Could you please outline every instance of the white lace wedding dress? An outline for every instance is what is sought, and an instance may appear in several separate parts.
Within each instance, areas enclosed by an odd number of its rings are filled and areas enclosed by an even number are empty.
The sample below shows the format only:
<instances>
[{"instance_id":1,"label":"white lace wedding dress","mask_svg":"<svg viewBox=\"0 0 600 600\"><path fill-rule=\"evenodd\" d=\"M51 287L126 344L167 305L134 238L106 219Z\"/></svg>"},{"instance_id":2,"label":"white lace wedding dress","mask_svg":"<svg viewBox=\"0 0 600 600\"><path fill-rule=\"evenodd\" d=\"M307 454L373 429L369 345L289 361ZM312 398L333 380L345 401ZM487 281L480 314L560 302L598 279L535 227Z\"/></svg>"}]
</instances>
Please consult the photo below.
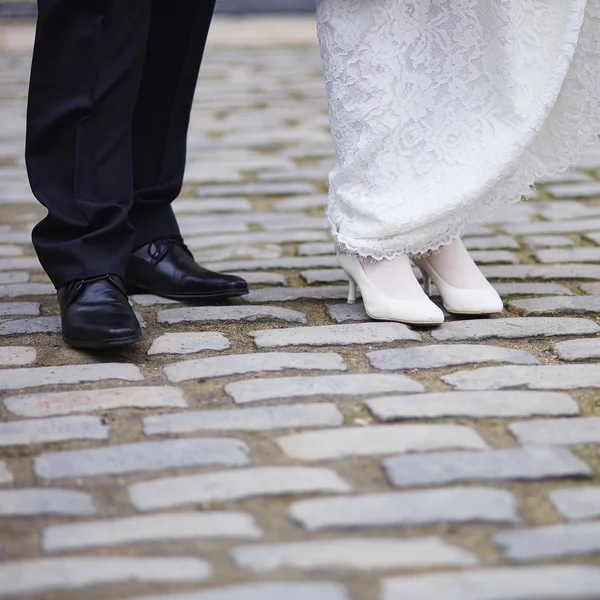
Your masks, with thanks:
<instances>
[{"instance_id":1,"label":"white lace wedding dress","mask_svg":"<svg viewBox=\"0 0 600 600\"><path fill-rule=\"evenodd\" d=\"M318 0L318 29L323 59L337 162L330 176L330 197L327 212L336 243L347 252L380 259L435 249L459 236L467 223L482 220L499 210L510 211L509 204L518 201L533 182L567 168L596 141L600 130L600 0Z\"/></svg>"}]
</instances>

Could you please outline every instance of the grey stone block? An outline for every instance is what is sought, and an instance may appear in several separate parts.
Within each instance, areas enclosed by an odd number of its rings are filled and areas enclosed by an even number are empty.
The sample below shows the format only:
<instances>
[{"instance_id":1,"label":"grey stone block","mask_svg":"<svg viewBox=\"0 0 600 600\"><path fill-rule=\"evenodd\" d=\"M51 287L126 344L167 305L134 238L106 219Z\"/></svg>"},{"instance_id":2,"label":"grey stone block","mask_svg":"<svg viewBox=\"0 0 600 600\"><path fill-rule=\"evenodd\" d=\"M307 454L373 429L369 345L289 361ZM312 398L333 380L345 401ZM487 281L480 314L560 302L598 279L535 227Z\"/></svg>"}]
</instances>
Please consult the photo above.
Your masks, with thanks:
<instances>
[{"instance_id":1,"label":"grey stone block","mask_svg":"<svg viewBox=\"0 0 600 600\"><path fill-rule=\"evenodd\" d=\"M309 210L315 208L321 208L325 206L327 202L327 195L323 194L324 195L314 194L316 195L302 196L296 196L279 200L274 205L274 210L280 212L287 212Z\"/></svg>"},{"instance_id":2,"label":"grey stone block","mask_svg":"<svg viewBox=\"0 0 600 600\"><path fill-rule=\"evenodd\" d=\"M350 374L346 375L337 375L302 377L292 377L248 380L231 383L225 386L225 391L238 404L269 400L298 398L309 396L365 395L377 393L394 392L419 392L425 390L420 384L403 375L371 374Z\"/></svg>"},{"instance_id":3,"label":"grey stone block","mask_svg":"<svg viewBox=\"0 0 600 600\"><path fill-rule=\"evenodd\" d=\"M600 230L600 219L586 218L581 219L524 223L509 224L502 227L505 232L511 235L525 235L564 233L595 231Z\"/></svg>"},{"instance_id":4,"label":"grey stone block","mask_svg":"<svg viewBox=\"0 0 600 600\"><path fill-rule=\"evenodd\" d=\"M516 318L478 319L447 322L432 331L431 335L438 341L480 340L492 338L505 339L514 339L571 335L592 334L600 332L600 328L592 319L576 318L546 317L533 317L525 319Z\"/></svg>"},{"instance_id":5,"label":"grey stone block","mask_svg":"<svg viewBox=\"0 0 600 600\"><path fill-rule=\"evenodd\" d=\"M575 245L575 242L569 238L562 236L540 235L538 236L528 236L524 238L525 244L532 248L562 247L570 247Z\"/></svg>"},{"instance_id":6,"label":"grey stone block","mask_svg":"<svg viewBox=\"0 0 600 600\"><path fill-rule=\"evenodd\" d=\"M6 284L25 283L29 282L30 278L30 274L26 272L14 271L4 273L0 273L0 284Z\"/></svg>"},{"instance_id":7,"label":"grey stone block","mask_svg":"<svg viewBox=\"0 0 600 600\"><path fill-rule=\"evenodd\" d=\"M553 447L527 447L523 448L475 452L452 452L394 457L386 459L382 462L387 478L394 487L411 487L433 485L442 485L473 480L507 481L516 480L542 480L552 478L579 477L592 477L591 468L565 448Z\"/></svg>"},{"instance_id":8,"label":"grey stone block","mask_svg":"<svg viewBox=\"0 0 600 600\"><path fill-rule=\"evenodd\" d=\"M188 593L174 594L158 596L143 596L132 600L283 600L352 600L342 584L326 582L311 583L305 582L268 582L232 586Z\"/></svg>"},{"instance_id":9,"label":"grey stone block","mask_svg":"<svg viewBox=\"0 0 600 600\"><path fill-rule=\"evenodd\" d=\"M209 473L190 476L170 477L133 484L128 487L129 496L134 506L140 510L152 510L189 504L224 502L250 498L308 493L323 493L330 492L345 493L352 489L334 470L312 467L283 467L259 467Z\"/></svg>"},{"instance_id":10,"label":"grey stone block","mask_svg":"<svg viewBox=\"0 0 600 600\"><path fill-rule=\"evenodd\" d=\"M10 483L14 480L12 473L8 469L6 464L4 461L0 461L0 485Z\"/></svg>"},{"instance_id":11,"label":"grey stone block","mask_svg":"<svg viewBox=\"0 0 600 600\"><path fill-rule=\"evenodd\" d=\"M277 302L283 302L294 301L300 299L326 300L347 298L348 292L347 287L341 286L320 286L318 287L303 287L279 289L265 289L254 290L244 297L244 300L250 303Z\"/></svg>"},{"instance_id":12,"label":"grey stone block","mask_svg":"<svg viewBox=\"0 0 600 600\"><path fill-rule=\"evenodd\" d=\"M15 258L0 258L0 271L5 271L22 270L26 271L33 270L42 270L41 265L36 257L19 257Z\"/></svg>"},{"instance_id":13,"label":"grey stone block","mask_svg":"<svg viewBox=\"0 0 600 600\"><path fill-rule=\"evenodd\" d=\"M201 197L236 196L280 196L302 194L314 194L316 191L313 185L305 182L291 182L287 183L263 183L232 185L223 185L205 186L199 187L196 191L197 196Z\"/></svg>"},{"instance_id":14,"label":"grey stone block","mask_svg":"<svg viewBox=\"0 0 600 600\"><path fill-rule=\"evenodd\" d=\"M572 340L555 344L552 348L559 358L565 361L574 361L600 358L600 338L591 338L593 339Z\"/></svg>"},{"instance_id":15,"label":"grey stone block","mask_svg":"<svg viewBox=\"0 0 600 600\"><path fill-rule=\"evenodd\" d=\"M187 404L182 393L178 388L165 386L151 387L124 387L93 390L80 390L68 392L54 392L7 397L4 402L6 409L14 414L27 417L42 417L64 415L75 413L110 410L122 408L161 408L166 407L185 408Z\"/></svg>"},{"instance_id":16,"label":"grey stone block","mask_svg":"<svg viewBox=\"0 0 600 600\"><path fill-rule=\"evenodd\" d=\"M312 403L287 406L272 406L256 408L228 410L192 411L163 415L151 416L144 419L144 431L146 435L189 432L204 430L231 431L262 431L280 429L292 429L308 427L331 426L337 426L343 424L343 416L334 404L326 403Z\"/></svg>"},{"instance_id":17,"label":"grey stone block","mask_svg":"<svg viewBox=\"0 0 600 600\"><path fill-rule=\"evenodd\" d=\"M123 545L166 541L221 538L228 539L260 539L263 534L254 517L248 513L228 511L224 512L210 511L201 513L195 512L171 513L110 519L54 525L44 529L42 539L42 549L47 553L78 549L109 547Z\"/></svg>"},{"instance_id":18,"label":"grey stone block","mask_svg":"<svg viewBox=\"0 0 600 600\"><path fill-rule=\"evenodd\" d=\"M512 388L523 386L528 389L545 390L561 390L591 388L600 386L600 365L545 365L541 366L512 366L486 367L469 371L462 371L441 377L443 381L452 387L462 390L494 390Z\"/></svg>"},{"instance_id":19,"label":"grey stone block","mask_svg":"<svg viewBox=\"0 0 600 600\"><path fill-rule=\"evenodd\" d=\"M509 236L484 236L482 237L469 237L464 240L465 247L470 250L496 250L501 249L514 250L518 250L520 247L518 243L515 239Z\"/></svg>"},{"instance_id":20,"label":"grey stone block","mask_svg":"<svg viewBox=\"0 0 600 600\"><path fill-rule=\"evenodd\" d=\"M196 353L204 351L217 351L229 349L230 345L229 341L224 334L217 332L184 332L182 333L167 333L155 339L147 353L148 355L167 354L187 354Z\"/></svg>"},{"instance_id":21,"label":"grey stone block","mask_svg":"<svg viewBox=\"0 0 600 600\"><path fill-rule=\"evenodd\" d=\"M478 264L518 264L520 259L512 252L504 250L471 250L470 254L474 261Z\"/></svg>"},{"instance_id":22,"label":"grey stone block","mask_svg":"<svg viewBox=\"0 0 600 600\"><path fill-rule=\"evenodd\" d=\"M238 440L225 438L200 438L198 439L182 439L135 443L99 448L42 454L35 459L35 471L38 476L46 479L91 477L160 470L180 467L221 465L234 466L249 465L249 450L245 443Z\"/></svg>"},{"instance_id":23,"label":"grey stone block","mask_svg":"<svg viewBox=\"0 0 600 600\"><path fill-rule=\"evenodd\" d=\"M206 235L187 238L186 242L190 248L194 249L215 247L222 246L228 246L258 244L278 244L300 242L320 242L328 239L328 234L324 231L309 229L307 230L262 232L240 233L236 234ZM330 244L330 250L329 255L333 251Z\"/></svg>"},{"instance_id":24,"label":"grey stone block","mask_svg":"<svg viewBox=\"0 0 600 600\"><path fill-rule=\"evenodd\" d=\"M177 382L198 379L221 377L238 374L245 374L259 372L274 372L291 369L300 370L335 371L346 371L347 367L340 355L332 353L298 353L271 352L259 354L253 354L231 355L192 360L166 366L163 370L170 381Z\"/></svg>"},{"instance_id":25,"label":"grey stone block","mask_svg":"<svg viewBox=\"0 0 600 600\"><path fill-rule=\"evenodd\" d=\"M511 433L523 444L562 445L593 444L600 443L600 417L580 417L582 418L539 420L513 423L509 427Z\"/></svg>"},{"instance_id":26,"label":"grey stone block","mask_svg":"<svg viewBox=\"0 0 600 600\"><path fill-rule=\"evenodd\" d=\"M69 384L110 380L139 381L144 379L138 367L132 364L118 363L99 363L97 364L69 365L65 366L9 369L0 371L0 390L27 388L46 385Z\"/></svg>"},{"instance_id":27,"label":"grey stone block","mask_svg":"<svg viewBox=\"0 0 600 600\"><path fill-rule=\"evenodd\" d=\"M600 587L600 568L593 566L563 565L550 565L524 568L499 568L464 571L456 573L443 573L390 578L383 581L380 600L430 600L435 599L456 600L573 600L586 598L594 600Z\"/></svg>"},{"instance_id":28,"label":"grey stone block","mask_svg":"<svg viewBox=\"0 0 600 600\"><path fill-rule=\"evenodd\" d=\"M600 310L600 296L572 296L570 297L563 296L559 297L522 299L509 302L509 308L518 314L523 316L553 314L597 314Z\"/></svg>"},{"instance_id":29,"label":"grey stone block","mask_svg":"<svg viewBox=\"0 0 600 600\"><path fill-rule=\"evenodd\" d=\"M52 284L34 283L23 283L21 284L12 284L0 285L0 298L12 298L24 296L52 295L56 294L56 290Z\"/></svg>"},{"instance_id":30,"label":"grey stone block","mask_svg":"<svg viewBox=\"0 0 600 600\"><path fill-rule=\"evenodd\" d=\"M315 284L342 282L348 282L348 277L343 269L333 268L328 269L312 269L300 272L300 276L310 285ZM343 286L347 290L347 286Z\"/></svg>"},{"instance_id":31,"label":"grey stone block","mask_svg":"<svg viewBox=\"0 0 600 600\"><path fill-rule=\"evenodd\" d=\"M329 460L357 456L428 451L453 448L478 449L486 448L487 444L483 440L475 431L467 427L453 424L444 425L432 424L391 425L348 428L299 433L277 439L277 444L286 455L298 460Z\"/></svg>"},{"instance_id":32,"label":"grey stone block","mask_svg":"<svg viewBox=\"0 0 600 600\"><path fill-rule=\"evenodd\" d=\"M56 590L73 590L100 585L135 582L140 583L190 583L207 581L212 575L212 567L207 563L197 558L184 556L168 557L70 557L7 562L0 564L0 598L20 594L49 593Z\"/></svg>"},{"instance_id":33,"label":"grey stone block","mask_svg":"<svg viewBox=\"0 0 600 600\"><path fill-rule=\"evenodd\" d=\"M18 366L30 364L35 362L37 358L37 354L35 348L31 347L23 347L14 346L8 347L0 348L0 366Z\"/></svg>"},{"instance_id":34,"label":"grey stone block","mask_svg":"<svg viewBox=\"0 0 600 600\"><path fill-rule=\"evenodd\" d=\"M506 531L495 535L493 539L494 543L511 561L520 562L547 559L566 558L572 556L598 554L600 550L600 522L592 523L588 522L579 524L563 524L512 531Z\"/></svg>"},{"instance_id":35,"label":"grey stone block","mask_svg":"<svg viewBox=\"0 0 600 600\"><path fill-rule=\"evenodd\" d=\"M334 246L333 242L327 242L323 243L305 243L298 246L297 251L298 256L310 256L327 255L331 255L334 251Z\"/></svg>"},{"instance_id":36,"label":"grey stone block","mask_svg":"<svg viewBox=\"0 0 600 600\"><path fill-rule=\"evenodd\" d=\"M339 304L328 306L327 313L331 319L337 323L358 322L363 322L370 321L371 319L364 309L364 305L362 303L358 304Z\"/></svg>"},{"instance_id":37,"label":"grey stone block","mask_svg":"<svg viewBox=\"0 0 600 600\"><path fill-rule=\"evenodd\" d=\"M278 320L287 322L307 324L308 320L304 313L279 307L228 306L220 307L188 307L162 310L158 312L157 319L158 323L172 324L188 322L198 323L216 321L245 321Z\"/></svg>"},{"instance_id":38,"label":"grey stone block","mask_svg":"<svg viewBox=\"0 0 600 600\"><path fill-rule=\"evenodd\" d=\"M568 520L581 520L592 519L600 517L600 485L593 487L582 487L559 489L552 491L549 495L549 499L561 515Z\"/></svg>"},{"instance_id":39,"label":"grey stone block","mask_svg":"<svg viewBox=\"0 0 600 600\"><path fill-rule=\"evenodd\" d=\"M456 487L451 489L371 494L347 497L301 500L293 503L288 511L288 515L294 520L310 531L314 531L357 528L418 527L440 523L467 523L512 524L520 522L513 496L506 491L480 487L472 487L466 488Z\"/></svg>"},{"instance_id":40,"label":"grey stone block","mask_svg":"<svg viewBox=\"0 0 600 600\"><path fill-rule=\"evenodd\" d=\"M60 317L32 317L34 318L16 319L0 323L0 336L25 335L39 333L59 333L61 330Z\"/></svg>"},{"instance_id":41,"label":"grey stone block","mask_svg":"<svg viewBox=\"0 0 600 600\"><path fill-rule=\"evenodd\" d=\"M306 570L333 570L372 571L378 569L407 569L458 566L472 566L478 564L478 559L469 552L451 545L437 537L404 539L372 538L365 539L355 538L347 538L331 540L315 540L276 544L243 546L233 548L230 554L236 566L258 573L266 573L283 568Z\"/></svg>"},{"instance_id":42,"label":"grey stone block","mask_svg":"<svg viewBox=\"0 0 600 600\"><path fill-rule=\"evenodd\" d=\"M0 517L21 517L58 515L79 516L92 515L96 513L96 509L90 495L84 492L58 489L30 488L0 491Z\"/></svg>"},{"instance_id":43,"label":"grey stone block","mask_svg":"<svg viewBox=\"0 0 600 600\"><path fill-rule=\"evenodd\" d=\"M530 354L523 351L495 346L473 345L433 345L423 347L400 349L381 350L368 353L367 357L372 366L381 370L395 370L440 368L464 364L487 363L539 364L538 360Z\"/></svg>"},{"instance_id":44,"label":"grey stone block","mask_svg":"<svg viewBox=\"0 0 600 600\"><path fill-rule=\"evenodd\" d=\"M336 256L318 256L314 257L286 257L277 259L259 260L233 261L209 263L205 266L213 270L225 272L238 270L243 271L249 271L275 269L306 269L316 267L336 267L338 264ZM594 268L589 266L586 268Z\"/></svg>"},{"instance_id":45,"label":"grey stone block","mask_svg":"<svg viewBox=\"0 0 600 600\"><path fill-rule=\"evenodd\" d=\"M9 421L0 423L0 447L7 446L27 445L62 441L96 439L107 439L109 427L103 425L99 417L85 416L72 416L70 417L58 417L46 419L35 419L24 421Z\"/></svg>"},{"instance_id":46,"label":"grey stone block","mask_svg":"<svg viewBox=\"0 0 600 600\"><path fill-rule=\"evenodd\" d=\"M536 251L534 255L539 262L547 264L560 263L598 262L600 259L600 248L594 247L576 247L578 248L560 249L549 249Z\"/></svg>"},{"instance_id":47,"label":"grey stone block","mask_svg":"<svg viewBox=\"0 0 600 600\"><path fill-rule=\"evenodd\" d=\"M476 392L443 392L401 396L391 396L367 400L366 404L372 414L382 421L425 418L430 419L448 417L491 418L529 417L534 416L570 416L579 414L579 406L568 394L554 392L516 391L499 392L495 391Z\"/></svg>"},{"instance_id":48,"label":"grey stone block","mask_svg":"<svg viewBox=\"0 0 600 600\"><path fill-rule=\"evenodd\" d=\"M600 266L574 263L562 264L545 265L537 264L505 266L501 265L495 266L483 266L481 269L484 275L489 279L494 280L501 279L524 280L600 280Z\"/></svg>"},{"instance_id":49,"label":"grey stone block","mask_svg":"<svg viewBox=\"0 0 600 600\"><path fill-rule=\"evenodd\" d=\"M6 302L4 303L0 303L0 316L38 316L40 313L40 304L36 302Z\"/></svg>"},{"instance_id":50,"label":"grey stone block","mask_svg":"<svg viewBox=\"0 0 600 600\"><path fill-rule=\"evenodd\" d=\"M590 181L591 182L571 183L560 185L548 185L544 188L553 195L558 198L592 197L600 197L600 182L596 182Z\"/></svg>"},{"instance_id":51,"label":"grey stone block","mask_svg":"<svg viewBox=\"0 0 600 600\"><path fill-rule=\"evenodd\" d=\"M253 337L257 349L300 345L317 346L366 344L377 343L386 343L398 341L421 341L421 336L404 325L399 323L370 323L364 324L340 325L262 330L249 333Z\"/></svg>"}]
</instances>

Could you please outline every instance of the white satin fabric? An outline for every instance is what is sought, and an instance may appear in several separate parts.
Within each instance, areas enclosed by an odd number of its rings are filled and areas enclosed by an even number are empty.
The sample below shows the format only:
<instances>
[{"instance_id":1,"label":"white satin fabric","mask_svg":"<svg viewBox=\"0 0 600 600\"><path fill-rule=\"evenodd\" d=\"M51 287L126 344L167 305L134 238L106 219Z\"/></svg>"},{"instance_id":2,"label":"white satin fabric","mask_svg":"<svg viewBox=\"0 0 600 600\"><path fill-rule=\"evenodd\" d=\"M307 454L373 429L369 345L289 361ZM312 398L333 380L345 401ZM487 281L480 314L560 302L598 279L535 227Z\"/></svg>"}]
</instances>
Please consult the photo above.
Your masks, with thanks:
<instances>
[{"instance_id":1,"label":"white satin fabric","mask_svg":"<svg viewBox=\"0 0 600 600\"><path fill-rule=\"evenodd\" d=\"M459 236L467 223L482 220L518 201L533 182L570 167L597 140L600 133L600 0L318 0L318 26L337 162L330 176L330 196L327 213L336 242L347 252L380 259L407 253L419 254L439 247Z\"/></svg>"}]
</instances>

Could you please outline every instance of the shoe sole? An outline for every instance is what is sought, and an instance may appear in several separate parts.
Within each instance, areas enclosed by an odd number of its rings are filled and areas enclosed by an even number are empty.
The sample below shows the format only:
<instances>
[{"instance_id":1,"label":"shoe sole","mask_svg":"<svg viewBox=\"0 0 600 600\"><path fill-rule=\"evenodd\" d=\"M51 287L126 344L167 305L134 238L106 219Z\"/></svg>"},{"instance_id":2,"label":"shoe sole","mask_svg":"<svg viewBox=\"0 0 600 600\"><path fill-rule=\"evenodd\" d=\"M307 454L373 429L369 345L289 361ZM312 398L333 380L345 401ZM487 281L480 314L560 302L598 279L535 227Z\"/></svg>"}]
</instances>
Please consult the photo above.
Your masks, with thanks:
<instances>
[{"instance_id":1,"label":"shoe sole","mask_svg":"<svg viewBox=\"0 0 600 600\"><path fill-rule=\"evenodd\" d=\"M142 337L141 332L132 336L117 338L111 338L104 340L75 340L63 336L63 341L68 345L75 348L90 349L94 349L98 350L115 348L134 344L141 341Z\"/></svg>"},{"instance_id":2,"label":"shoe sole","mask_svg":"<svg viewBox=\"0 0 600 600\"><path fill-rule=\"evenodd\" d=\"M150 294L169 299L181 301L198 301L216 299L226 299L226 298L243 296L249 294L249 289L242 291L216 292L211 293L186 295L187 294L165 294L150 290L137 286L126 286L127 293L131 295L136 294Z\"/></svg>"}]
</instances>

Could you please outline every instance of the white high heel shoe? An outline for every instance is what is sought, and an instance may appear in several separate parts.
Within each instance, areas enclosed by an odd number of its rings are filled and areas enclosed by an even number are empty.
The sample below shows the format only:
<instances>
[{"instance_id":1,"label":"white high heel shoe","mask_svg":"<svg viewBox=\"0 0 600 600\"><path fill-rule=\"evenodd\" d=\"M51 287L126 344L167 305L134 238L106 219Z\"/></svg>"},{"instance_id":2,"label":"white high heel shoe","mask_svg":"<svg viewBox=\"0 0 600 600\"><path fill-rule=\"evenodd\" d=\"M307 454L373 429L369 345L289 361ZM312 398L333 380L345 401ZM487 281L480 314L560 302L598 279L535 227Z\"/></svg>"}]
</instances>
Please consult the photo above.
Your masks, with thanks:
<instances>
[{"instance_id":1,"label":"white high heel shoe","mask_svg":"<svg viewBox=\"0 0 600 600\"><path fill-rule=\"evenodd\" d=\"M461 240L457 239L449 246L441 248L440 253L447 253L440 259L440 255L431 255L412 259L422 272L425 292L431 297L431 281L436 285L442 297L444 307L450 313L472 315L500 313L504 310L503 302L499 295L483 275L468 253ZM444 264L434 266L435 262Z\"/></svg>"},{"instance_id":2,"label":"white high heel shoe","mask_svg":"<svg viewBox=\"0 0 600 600\"><path fill-rule=\"evenodd\" d=\"M444 320L443 312L422 292L410 298L404 299L387 294L375 286L368 277L359 259L346 254L338 253L338 261L350 279L349 288L348 304L352 304L356 302L357 285L360 290L366 312L373 319L419 325L440 325ZM396 259L406 261L406 265L409 275L413 277L407 256Z\"/></svg>"}]
</instances>

